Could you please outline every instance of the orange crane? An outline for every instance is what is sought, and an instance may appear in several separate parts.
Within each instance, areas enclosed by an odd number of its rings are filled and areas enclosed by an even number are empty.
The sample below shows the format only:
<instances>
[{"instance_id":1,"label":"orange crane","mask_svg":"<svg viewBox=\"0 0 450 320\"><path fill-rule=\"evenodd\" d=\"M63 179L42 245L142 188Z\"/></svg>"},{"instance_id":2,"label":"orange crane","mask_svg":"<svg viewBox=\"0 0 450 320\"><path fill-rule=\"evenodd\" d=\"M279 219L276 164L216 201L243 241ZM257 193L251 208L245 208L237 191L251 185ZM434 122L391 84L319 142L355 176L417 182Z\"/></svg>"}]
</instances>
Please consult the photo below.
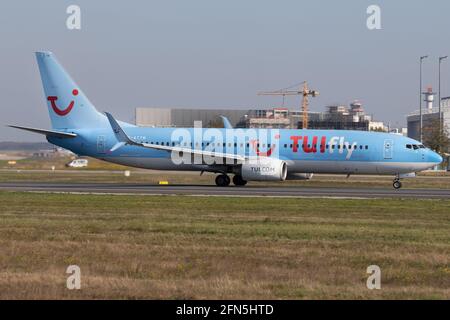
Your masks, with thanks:
<instances>
[{"instance_id":1,"label":"orange crane","mask_svg":"<svg viewBox=\"0 0 450 320\"><path fill-rule=\"evenodd\" d=\"M302 128L307 130L308 124L308 109L309 101L308 97L310 96L315 97L319 95L319 91L309 89L306 81L305 80L299 90L290 90L282 89L274 91L267 91L259 92L258 95L281 95L283 98L283 105L284 107L285 96L294 95L302 95L302 102L301 106L302 118Z\"/></svg>"}]
</instances>

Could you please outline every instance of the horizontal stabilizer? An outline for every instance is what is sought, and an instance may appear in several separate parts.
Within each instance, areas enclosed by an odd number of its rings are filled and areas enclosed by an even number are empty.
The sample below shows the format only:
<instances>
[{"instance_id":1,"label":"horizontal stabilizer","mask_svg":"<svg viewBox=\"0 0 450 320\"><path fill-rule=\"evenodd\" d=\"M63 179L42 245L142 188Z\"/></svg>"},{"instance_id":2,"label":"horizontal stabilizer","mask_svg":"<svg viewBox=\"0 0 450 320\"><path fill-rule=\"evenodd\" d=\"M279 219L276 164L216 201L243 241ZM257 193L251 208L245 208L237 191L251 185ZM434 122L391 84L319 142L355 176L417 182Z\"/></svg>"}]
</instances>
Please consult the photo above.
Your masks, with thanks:
<instances>
[{"instance_id":1,"label":"horizontal stabilizer","mask_svg":"<svg viewBox=\"0 0 450 320\"><path fill-rule=\"evenodd\" d=\"M77 136L77 134L73 133L63 132L59 131L42 129L27 127L12 125L7 125L10 127L23 130L29 131L35 133L41 134L52 137L67 138L73 138Z\"/></svg>"}]
</instances>

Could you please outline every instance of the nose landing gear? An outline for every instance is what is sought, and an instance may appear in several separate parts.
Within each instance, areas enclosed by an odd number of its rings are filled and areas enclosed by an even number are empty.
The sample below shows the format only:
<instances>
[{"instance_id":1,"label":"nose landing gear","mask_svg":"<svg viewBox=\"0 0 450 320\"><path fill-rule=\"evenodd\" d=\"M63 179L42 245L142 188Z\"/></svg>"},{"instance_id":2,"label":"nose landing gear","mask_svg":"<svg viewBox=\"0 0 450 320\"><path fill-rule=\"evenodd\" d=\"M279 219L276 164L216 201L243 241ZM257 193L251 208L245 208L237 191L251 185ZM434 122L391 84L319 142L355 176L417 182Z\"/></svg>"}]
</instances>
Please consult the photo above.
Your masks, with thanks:
<instances>
[{"instance_id":1,"label":"nose landing gear","mask_svg":"<svg viewBox=\"0 0 450 320\"><path fill-rule=\"evenodd\" d=\"M398 175L394 178L393 185L394 189L400 189L402 186L402 184Z\"/></svg>"}]
</instances>

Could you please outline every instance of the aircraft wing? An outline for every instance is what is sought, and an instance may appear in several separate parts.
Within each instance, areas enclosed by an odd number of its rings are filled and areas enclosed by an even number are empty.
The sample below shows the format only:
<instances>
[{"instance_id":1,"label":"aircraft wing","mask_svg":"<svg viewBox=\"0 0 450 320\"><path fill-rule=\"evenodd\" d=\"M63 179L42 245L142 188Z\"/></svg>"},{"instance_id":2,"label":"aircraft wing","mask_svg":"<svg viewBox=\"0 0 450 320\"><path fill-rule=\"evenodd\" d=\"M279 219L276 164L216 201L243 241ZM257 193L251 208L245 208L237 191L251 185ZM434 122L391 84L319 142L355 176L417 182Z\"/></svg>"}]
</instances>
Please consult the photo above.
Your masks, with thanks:
<instances>
[{"instance_id":1,"label":"aircraft wing","mask_svg":"<svg viewBox=\"0 0 450 320\"><path fill-rule=\"evenodd\" d=\"M238 160L244 161L246 157L240 155L201 150L197 149L185 148L177 146L166 146L146 143L140 142L135 141L128 136L124 131L119 124L111 114L105 112L108 119L115 135L119 142L110 150L114 151L121 147L125 145L132 145L159 150L162 150L172 152L181 152L196 155L200 155L213 157L220 158Z\"/></svg>"},{"instance_id":2,"label":"aircraft wing","mask_svg":"<svg viewBox=\"0 0 450 320\"><path fill-rule=\"evenodd\" d=\"M41 129L28 127L12 125L7 125L10 127L23 130L32 132L45 135L47 136L63 138L73 138L77 136L77 134L73 133L64 132L52 130Z\"/></svg>"}]
</instances>

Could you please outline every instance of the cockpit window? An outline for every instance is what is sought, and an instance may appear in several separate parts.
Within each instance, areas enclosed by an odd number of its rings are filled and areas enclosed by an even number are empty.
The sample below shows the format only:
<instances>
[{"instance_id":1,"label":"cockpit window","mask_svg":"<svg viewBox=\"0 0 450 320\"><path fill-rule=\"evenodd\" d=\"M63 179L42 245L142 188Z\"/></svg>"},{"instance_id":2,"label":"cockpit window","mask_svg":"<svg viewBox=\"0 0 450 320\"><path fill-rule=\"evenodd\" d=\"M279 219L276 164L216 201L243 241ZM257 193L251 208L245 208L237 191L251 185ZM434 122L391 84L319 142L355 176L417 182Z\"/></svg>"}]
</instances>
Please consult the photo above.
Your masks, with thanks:
<instances>
[{"instance_id":1,"label":"cockpit window","mask_svg":"<svg viewBox=\"0 0 450 320\"><path fill-rule=\"evenodd\" d=\"M413 147L414 150L416 150L420 148L418 146L414 144Z\"/></svg>"},{"instance_id":2,"label":"cockpit window","mask_svg":"<svg viewBox=\"0 0 450 320\"><path fill-rule=\"evenodd\" d=\"M407 149L411 149L412 148L411 144L407 144L406 147Z\"/></svg>"},{"instance_id":3,"label":"cockpit window","mask_svg":"<svg viewBox=\"0 0 450 320\"><path fill-rule=\"evenodd\" d=\"M422 144L418 146L420 147L418 148L424 148L426 147Z\"/></svg>"}]
</instances>

